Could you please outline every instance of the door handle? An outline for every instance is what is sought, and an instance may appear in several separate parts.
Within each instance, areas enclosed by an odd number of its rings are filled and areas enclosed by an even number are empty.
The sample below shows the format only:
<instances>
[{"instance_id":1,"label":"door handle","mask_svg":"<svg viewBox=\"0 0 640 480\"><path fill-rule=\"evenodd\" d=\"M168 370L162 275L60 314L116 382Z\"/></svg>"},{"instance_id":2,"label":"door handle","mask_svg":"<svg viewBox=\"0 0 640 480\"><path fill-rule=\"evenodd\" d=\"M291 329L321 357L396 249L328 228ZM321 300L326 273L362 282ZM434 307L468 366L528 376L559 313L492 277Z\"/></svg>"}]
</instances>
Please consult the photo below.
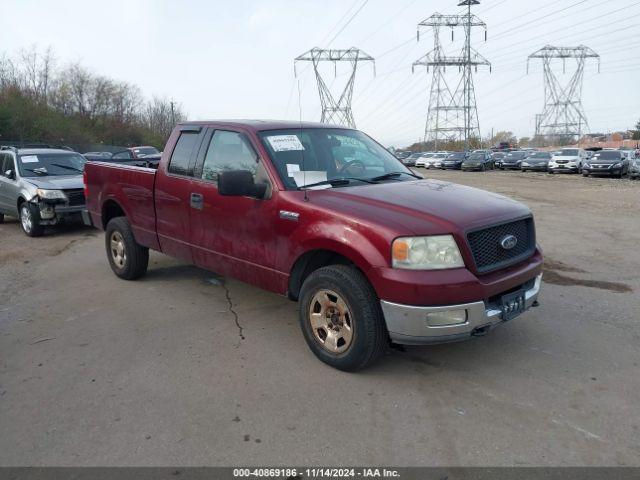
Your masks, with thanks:
<instances>
[{"instance_id":1,"label":"door handle","mask_svg":"<svg viewBox=\"0 0 640 480\"><path fill-rule=\"evenodd\" d=\"M190 198L190 204L191 208L202 210L203 208L203 195L201 194L195 193L191 193Z\"/></svg>"}]
</instances>

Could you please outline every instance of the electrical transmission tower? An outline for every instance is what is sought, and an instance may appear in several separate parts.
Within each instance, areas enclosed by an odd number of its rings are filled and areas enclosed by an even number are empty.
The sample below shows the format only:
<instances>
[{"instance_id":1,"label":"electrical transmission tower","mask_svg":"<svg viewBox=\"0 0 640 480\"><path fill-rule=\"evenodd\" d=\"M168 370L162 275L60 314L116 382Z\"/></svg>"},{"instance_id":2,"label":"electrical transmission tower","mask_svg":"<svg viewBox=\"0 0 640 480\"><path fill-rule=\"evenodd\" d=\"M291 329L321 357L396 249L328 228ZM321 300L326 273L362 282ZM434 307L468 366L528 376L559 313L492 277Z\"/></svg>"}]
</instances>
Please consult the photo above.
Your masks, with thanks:
<instances>
[{"instance_id":1,"label":"electrical transmission tower","mask_svg":"<svg viewBox=\"0 0 640 480\"><path fill-rule=\"evenodd\" d=\"M580 139L583 131L588 131L588 124L582 104L582 88L586 58L598 58L598 72L600 67L600 56L591 49L583 45L576 47L557 47L548 45L528 56L527 64L527 74L529 69L529 63L531 59L542 59L544 72L544 81L545 103L543 113L536 115L536 124L535 137L542 140L573 140L576 136ZM576 59L576 68L568 83L563 86L558 79L552 68L553 59L562 59L563 73L566 73L566 59Z\"/></svg>"},{"instance_id":2,"label":"electrical transmission tower","mask_svg":"<svg viewBox=\"0 0 640 480\"><path fill-rule=\"evenodd\" d=\"M298 61L312 62L316 78L322 109L321 123L331 123L356 128L351 106L353 95L353 91L358 63L368 61L373 62L375 76L375 59L358 48L352 47L346 50L322 49L315 47L294 59L294 71ZM350 74L345 86L337 100L331 92L331 86L327 86L320 71L320 62L334 62L334 75L337 75L337 62L349 62L351 66Z\"/></svg>"},{"instance_id":3,"label":"electrical transmission tower","mask_svg":"<svg viewBox=\"0 0 640 480\"><path fill-rule=\"evenodd\" d=\"M417 36L419 41L421 27L429 27L433 29L434 49L418 60L413 64L412 71L418 66L432 67L433 71L424 141L434 141L436 151L439 140L454 141L464 139L465 149L469 150L469 142L472 137L481 138L472 73L481 65L492 67L490 62L471 47L471 37L472 27L480 27L484 29L486 38L486 24L476 16L471 14L471 6L480 4L479 0L463 0L457 6L467 6L467 13L462 15L444 15L437 13L418 24ZM440 31L442 27L450 27L453 41L455 27L464 27L465 41L460 56L445 55L440 39ZM454 83L448 84L445 74L447 67L457 67L459 73Z\"/></svg>"}]
</instances>

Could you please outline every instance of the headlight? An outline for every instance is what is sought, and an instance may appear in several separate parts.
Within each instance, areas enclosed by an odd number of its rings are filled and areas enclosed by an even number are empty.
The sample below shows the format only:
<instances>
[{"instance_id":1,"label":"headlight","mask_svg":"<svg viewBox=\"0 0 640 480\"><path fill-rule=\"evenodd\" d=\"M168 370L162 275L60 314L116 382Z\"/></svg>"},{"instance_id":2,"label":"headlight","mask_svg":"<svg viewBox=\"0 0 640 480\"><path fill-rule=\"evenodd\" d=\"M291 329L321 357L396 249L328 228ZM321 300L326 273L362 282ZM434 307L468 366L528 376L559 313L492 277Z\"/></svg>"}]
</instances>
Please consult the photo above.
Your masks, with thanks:
<instances>
[{"instance_id":1,"label":"headlight","mask_svg":"<svg viewBox=\"0 0 640 480\"><path fill-rule=\"evenodd\" d=\"M417 270L430 270L449 269L463 267L464 263L457 245L452 235L441 235L437 236L413 237L405 237L396 239L392 245L392 266L395 268Z\"/></svg>"},{"instance_id":2,"label":"headlight","mask_svg":"<svg viewBox=\"0 0 640 480\"><path fill-rule=\"evenodd\" d=\"M612 167L614 168L617 168L622 167L622 163L620 162L615 163Z\"/></svg>"},{"instance_id":3,"label":"headlight","mask_svg":"<svg viewBox=\"0 0 640 480\"><path fill-rule=\"evenodd\" d=\"M36 191L36 195L42 199L53 200L68 200L64 192L60 190L52 190L42 189L38 188Z\"/></svg>"},{"instance_id":4,"label":"headlight","mask_svg":"<svg viewBox=\"0 0 640 480\"><path fill-rule=\"evenodd\" d=\"M589 162L584 162L583 165L583 167L590 168L591 168L591 166Z\"/></svg>"}]
</instances>

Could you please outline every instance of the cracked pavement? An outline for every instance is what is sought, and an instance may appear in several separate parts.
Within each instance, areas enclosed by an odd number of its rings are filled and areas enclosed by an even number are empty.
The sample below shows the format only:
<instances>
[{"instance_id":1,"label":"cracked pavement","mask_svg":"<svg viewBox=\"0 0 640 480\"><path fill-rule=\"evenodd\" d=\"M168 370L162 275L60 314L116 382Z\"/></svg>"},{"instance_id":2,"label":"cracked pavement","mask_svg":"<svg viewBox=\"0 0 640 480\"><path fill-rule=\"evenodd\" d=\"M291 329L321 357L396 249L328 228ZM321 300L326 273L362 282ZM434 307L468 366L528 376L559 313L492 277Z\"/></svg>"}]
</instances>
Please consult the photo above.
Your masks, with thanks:
<instances>
[{"instance_id":1,"label":"cracked pavement","mask_svg":"<svg viewBox=\"0 0 640 480\"><path fill-rule=\"evenodd\" d=\"M118 280L107 266L102 235L82 227L69 228L40 239L25 238L14 220L0 226L4 249L0 253L0 465L286 465L301 464L344 465L638 465L640 456L640 278L640 217L637 205L640 182L495 171L485 175L435 171L427 174L514 196L530 205L536 214L539 240L549 261L539 308L482 338L463 343L389 351L374 367L355 375L336 371L316 360L307 347L298 326L296 303L152 252L149 274L137 283Z\"/></svg>"}]
</instances>

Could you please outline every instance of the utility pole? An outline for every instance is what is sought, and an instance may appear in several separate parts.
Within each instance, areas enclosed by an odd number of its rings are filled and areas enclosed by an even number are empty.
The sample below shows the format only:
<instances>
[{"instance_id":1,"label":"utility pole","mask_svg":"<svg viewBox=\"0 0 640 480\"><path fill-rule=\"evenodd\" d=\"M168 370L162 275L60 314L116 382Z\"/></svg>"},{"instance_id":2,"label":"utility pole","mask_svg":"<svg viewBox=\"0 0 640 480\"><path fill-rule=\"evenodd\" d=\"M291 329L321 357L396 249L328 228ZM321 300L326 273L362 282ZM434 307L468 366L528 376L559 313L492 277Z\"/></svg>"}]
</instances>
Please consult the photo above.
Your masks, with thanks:
<instances>
[{"instance_id":1,"label":"utility pole","mask_svg":"<svg viewBox=\"0 0 640 480\"><path fill-rule=\"evenodd\" d=\"M585 65L588 58L594 58L598 60L598 71L600 71L600 56L593 50L583 45L576 47L559 47L547 45L529 56L527 62L527 74L529 70L529 63L531 59L541 59L543 63L545 106L542 114L536 114L536 123L535 138L542 138L545 142L557 140L573 141L577 135L579 143L584 130L588 133L589 127L582 103L582 89ZM575 59L576 63L575 71L567 84L562 85L553 70L553 60L562 59L563 73L566 72L566 59Z\"/></svg>"},{"instance_id":2,"label":"utility pole","mask_svg":"<svg viewBox=\"0 0 640 480\"><path fill-rule=\"evenodd\" d=\"M170 100L171 117L172 129L174 125L175 127L175 102L172 100L171 102Z\"/></svg>"},{"instance_id":3,"label":"utility pole","mask_svg":"<svg viewBox=\"0 0 640 480\"><path fill-rule=\"evenodd\" d=\"M358 48L352 47L346 50L322 49L316 47L295 58L294 63L294 70L297 77L297 62L304 61L312 63L314 70L322 108L321 123L332 123L355 128L355 122L351 108L353 92L358 63L368 61L372 62L375 76L375 59ZM334 62L334 75L337 75L337 62L350 62L351 73L340 95L336 100L323 78L319 68L321 62Z\"/></svg>"},{"instance_id":4,"label":"utility pole","mask_svg":"<svg viewBox=\"0 0 640 480\"><path fill-rule=\"evenodd\" d=\"M457 6L467 6L467 13L463 15L444 15L436 13L418 24L417 38L419 42L421 27L430 27L433 31L434 49L413 63L412 71L417 66L426 66L428 70L433 67L433 74L425 132L425 141L434 140L436 147L441 137L450 142L464 140L465 150L470 150L470 138L475 137L481 140L476 101L473 82L472 71L482 65L491 67L491 63L471 47L471 37L472 27L480 27L484 29L486 38L486 24L471 12L471 6L480 4L479 0L463 0ZM447 56L442 48L439 31L444 27L451 27L451 36L453 41L455 27L464 27L465 41L460 56ZM455 90L450 88L445 76L446 67L458 67L458 72L463 78L457 77Z\"/></svg>"}]
</instances>

